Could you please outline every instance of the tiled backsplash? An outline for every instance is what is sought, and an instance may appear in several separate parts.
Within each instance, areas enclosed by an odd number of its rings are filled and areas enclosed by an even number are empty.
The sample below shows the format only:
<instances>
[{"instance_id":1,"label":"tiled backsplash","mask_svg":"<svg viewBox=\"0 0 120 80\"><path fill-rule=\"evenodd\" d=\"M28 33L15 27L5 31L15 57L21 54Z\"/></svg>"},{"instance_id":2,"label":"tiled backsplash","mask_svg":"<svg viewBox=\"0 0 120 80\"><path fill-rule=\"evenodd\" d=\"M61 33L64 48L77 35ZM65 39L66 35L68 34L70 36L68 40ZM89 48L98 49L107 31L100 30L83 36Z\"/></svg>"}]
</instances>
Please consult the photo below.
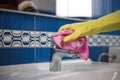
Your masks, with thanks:
<instances>
[{"instance_id":1,"label":"tiled backsplash","mask_svg":"<svg viewBox=\"0 0 120 80\"><path fill-rule=\"evenodd\" d=\"M93 36L89 36L88 39L89 46L120 46L120 36L118 35L95 35Z\"/></svg>"},{"instance_id":2,"label":"tiled backsplash","mask_svg":"<svg viewBox=\"0 0 120 80\"><path fill-rule=\"evenodd\" d=\"M17 47L51 47L51 42L50 37L53 33L54 35L54 32L50 32L36 31L30 31L14 30L0 30L0 47L3 48L8 47L6 48L10 47L8 48ZM97 35L93 36L89 36L87 37L88 39L89 46L120 46L120 36L112 35Z\"/></svg>"},{"instance_id":3,"label":"tiled backsplash","mask_svg":"<svg viewBox=\"0 0 120 80\"><path fill-rule=\"evenodd\" d=\"M27 31L13 30L0 30L0 47L50 47L51 45L49 36L50 36L54 33L52 32L45 32L31 31Z\"/></svg>"}]
</instances>

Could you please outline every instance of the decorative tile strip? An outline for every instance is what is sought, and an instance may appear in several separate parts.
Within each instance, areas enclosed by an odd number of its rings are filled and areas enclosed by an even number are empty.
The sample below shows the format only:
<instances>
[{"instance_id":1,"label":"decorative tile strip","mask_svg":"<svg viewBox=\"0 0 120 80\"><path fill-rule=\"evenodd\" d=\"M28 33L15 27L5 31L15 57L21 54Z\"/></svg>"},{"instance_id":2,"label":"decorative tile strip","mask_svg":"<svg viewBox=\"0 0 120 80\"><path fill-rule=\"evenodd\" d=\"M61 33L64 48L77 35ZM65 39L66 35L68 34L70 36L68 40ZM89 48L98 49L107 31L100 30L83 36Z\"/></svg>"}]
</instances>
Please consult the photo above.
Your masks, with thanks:
<instances>
[{"instance_id":1,"label":"decorative tile strip","mask_svg":"<svg viewBox=\"0 0 120 80\"><path fill-rule=\"evenodd\" d=\"M54 32L50 32L36 31L30 31L14 30L0 30L0 48L4 48L8 47L6 48L19 47L29 47L27 48L32 47L51 47L52 43L51 45L51 41L50 36L54 34ZM96 35L94 36L88 36L87 39L88 37L88 42L89 46L120 46L120 36L116 35Z\"/></svg>"},{"instance_id":2,"label":"decorative tile strip","mask_svg":"<svg viewBox=\"0 0 120 80\"><path fill-rule=\"evenodd\" d=\"M51 47L51 43L50 36L54 34L54 32L49 32L35 31L29 31L15 30L0 30L0 46L1 48L5 48L8 47L6 48L19 47Z\"/></svg>"},{"instance_id":3,"label":"decorative tile strip","mask_svg":"<svg viewBox=\"0 0 120 80\"><path fill-rule=\"evenodd\" d=\"M87 37L88 39L89 46L120 46L120 36L116 35L97 35L93 36L89 36Z\"/></svg>"}]
</instances>

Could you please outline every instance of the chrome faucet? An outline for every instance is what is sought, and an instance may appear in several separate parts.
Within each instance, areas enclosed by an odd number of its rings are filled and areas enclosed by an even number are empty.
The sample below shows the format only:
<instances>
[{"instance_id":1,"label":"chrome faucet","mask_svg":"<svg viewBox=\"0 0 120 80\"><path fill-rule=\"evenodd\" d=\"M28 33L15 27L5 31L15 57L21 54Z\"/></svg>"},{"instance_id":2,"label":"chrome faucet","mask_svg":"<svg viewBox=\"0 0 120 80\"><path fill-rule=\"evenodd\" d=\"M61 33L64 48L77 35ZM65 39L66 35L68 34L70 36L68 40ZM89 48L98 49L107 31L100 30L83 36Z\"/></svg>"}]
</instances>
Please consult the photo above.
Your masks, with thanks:
<instances>
[{"instance_id":1,"label":"chrome faucet","mask_svg":"<svg viewBox=\"0 0 120 80\"><path fill-rule=\"evenodd\" d=\"M60 71L61 69L61 62L63 57L68 57L75 58L79 56L78 53L75 53L64 50L55 48L54 49L53 48L54 52L52 56L50 57L52 58L50 62L49 69L49 70L53 72Z\"/></svg>"}]
</instances>

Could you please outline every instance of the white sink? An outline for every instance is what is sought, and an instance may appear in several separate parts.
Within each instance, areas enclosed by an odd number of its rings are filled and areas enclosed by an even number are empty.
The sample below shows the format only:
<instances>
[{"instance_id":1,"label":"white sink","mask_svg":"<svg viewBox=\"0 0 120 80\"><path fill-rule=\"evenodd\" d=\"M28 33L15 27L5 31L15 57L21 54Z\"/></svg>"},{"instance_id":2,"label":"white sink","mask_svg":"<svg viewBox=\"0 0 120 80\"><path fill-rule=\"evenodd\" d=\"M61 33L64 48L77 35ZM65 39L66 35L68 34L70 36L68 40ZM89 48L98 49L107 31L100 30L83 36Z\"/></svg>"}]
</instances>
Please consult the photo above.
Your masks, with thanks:
<instances>
[{"instance_id":1,"label":"white sink","mask_svg":"<svg viewBox=\"0 0 120 80\"><path fill-rule=\"evenodd\" d=\"M73 60L69 61L63 61L62 64L62 70L58 72L50 72L49 69L49 63L43 63L27 64L19 65L5 66L1 66L0 69L0 80L120 80L120 64L112 63L99 63L95 62L91 63L87 62L88 63L82 62L81 62L78 60Z\"/></svg>"}]
</instances>

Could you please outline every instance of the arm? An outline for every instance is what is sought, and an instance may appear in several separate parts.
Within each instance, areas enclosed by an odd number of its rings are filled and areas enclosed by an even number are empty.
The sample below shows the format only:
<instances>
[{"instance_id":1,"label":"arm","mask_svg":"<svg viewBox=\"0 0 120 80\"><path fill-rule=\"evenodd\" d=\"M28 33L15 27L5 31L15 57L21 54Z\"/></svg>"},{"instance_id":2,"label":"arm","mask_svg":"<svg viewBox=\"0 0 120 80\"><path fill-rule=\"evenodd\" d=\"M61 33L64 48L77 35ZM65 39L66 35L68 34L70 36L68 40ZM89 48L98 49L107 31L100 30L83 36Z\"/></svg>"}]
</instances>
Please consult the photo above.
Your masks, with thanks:
<instances>
[{"instance_id":1,"label":"arm","mask_svg":"<svg viewBox=\"0 0 120 80\"><path fill-rule=\"evenodd\" d=\"M65 37L64 40L64 42L67 42L78 38L84 36L94 35L102 32L107 32L111 31L120 30L120 10L119 10L115 12L104 16L95 20L92 20L85 22L76 23L64 25L58 30L60 31L61 30L65 30L65 29L69 30L73 30L74 32L74 33L70 35Z\"/></svg>"}]
</instances>

